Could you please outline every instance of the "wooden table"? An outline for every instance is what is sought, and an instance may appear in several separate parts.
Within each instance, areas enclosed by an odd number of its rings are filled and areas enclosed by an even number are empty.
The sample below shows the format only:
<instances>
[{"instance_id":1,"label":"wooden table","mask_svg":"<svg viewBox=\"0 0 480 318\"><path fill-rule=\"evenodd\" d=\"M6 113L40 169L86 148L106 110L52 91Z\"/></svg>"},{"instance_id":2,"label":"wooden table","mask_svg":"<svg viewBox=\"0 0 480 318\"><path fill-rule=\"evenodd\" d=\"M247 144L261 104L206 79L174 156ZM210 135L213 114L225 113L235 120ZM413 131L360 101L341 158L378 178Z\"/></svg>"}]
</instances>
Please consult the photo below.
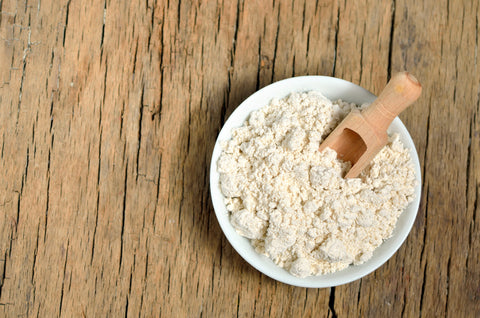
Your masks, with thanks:
<instances>
[{"instance_id":1,"label":"wooden table","mask_svg":"<svg viewBox=\"0 0 480 318\"><path fill-rule=\"evenodd\" d=\"M228 317L237 316L400 317L472 317L480 315L480 5L479 1L396 0L392 1L205 1L196 5L186 1L105 1L0 0L0 168L0 317L121 317ZM422 201L416 222L405 244L385 265L361 280L331 289L304 289L279 283L254 270L230 247L215 218L209 194L209 164L215 139L227 116L252 92L277 80L299 75L318 74L345 78L378 94L394 72L406 69L416 75L425 87L421 99L401 115L417 146L423 172Z\"/></svg>"}]
</instances>

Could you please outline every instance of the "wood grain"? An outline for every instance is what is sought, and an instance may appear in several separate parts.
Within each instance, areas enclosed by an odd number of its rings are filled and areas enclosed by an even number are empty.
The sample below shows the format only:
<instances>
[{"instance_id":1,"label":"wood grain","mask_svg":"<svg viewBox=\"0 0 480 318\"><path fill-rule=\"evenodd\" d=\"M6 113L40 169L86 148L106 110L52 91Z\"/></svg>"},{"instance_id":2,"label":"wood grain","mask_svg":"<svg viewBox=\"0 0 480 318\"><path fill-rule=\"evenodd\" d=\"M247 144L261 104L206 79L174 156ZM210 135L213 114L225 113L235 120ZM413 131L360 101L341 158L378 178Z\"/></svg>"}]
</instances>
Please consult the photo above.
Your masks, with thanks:
<instances>
[{"instance_id":1,"label":"wood grain","mask_svg":"<svg viewBox=\"0 0 480 318\"><path fill-rule=\"evenodd\" d=\"M102 1L0 0L0 251L0 317L81 317L130 316L153 317L309 316L332 317L418 317L473 317L480 315L480 76L479 35L480 5L479 1L301 1ZM329 289L304 289L281 284L259 273L244 261L227 242L215 218L209 196L208 181L211 152L221 125L242 100L258 89L286 77L314 74L334 76L352 81L378 94L392 74L405 69L416 75L425 88L419 101L400 115L415 141L423 169L422 202L415 225L405 244L385 265L359 281Z\"/></svg>"}]
</instances>

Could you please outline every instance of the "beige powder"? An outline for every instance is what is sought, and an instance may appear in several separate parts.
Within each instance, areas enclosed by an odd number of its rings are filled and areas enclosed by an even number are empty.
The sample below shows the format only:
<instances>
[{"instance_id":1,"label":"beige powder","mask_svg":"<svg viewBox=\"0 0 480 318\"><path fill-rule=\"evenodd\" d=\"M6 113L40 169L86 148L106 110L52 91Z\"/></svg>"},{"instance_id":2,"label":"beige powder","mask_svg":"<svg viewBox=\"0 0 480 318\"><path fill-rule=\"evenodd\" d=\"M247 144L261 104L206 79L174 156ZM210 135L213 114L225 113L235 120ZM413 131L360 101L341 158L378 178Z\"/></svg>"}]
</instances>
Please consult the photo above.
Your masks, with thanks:
<instances>
[{"instance_id":1,"label":"beige powder","mask_svg":"<svg viewBox=\"0 0 480 318\"><path fill-rule=\"evenodd\" d=\"M415 182L415 176L410 155L396 135L390 137L390 141L357 179L345 179L341 178L351 165L336 159L336 153L329 149L321 153L317 150L320 143L346 115L356 106L342 101L332 102L317 92L303 93L294 93L282 100L274 100L267 106L252 113L244 126L232 130L232 139L222 144L223 151L219 159L220 184L232 224L238 233L250 239L257 252L267 255L277 264L299 277L328 273L343 269L352 264L361 264L370 258L375 248L391 235L400 214L413 199Z\"/></svg>"}]
</instances>

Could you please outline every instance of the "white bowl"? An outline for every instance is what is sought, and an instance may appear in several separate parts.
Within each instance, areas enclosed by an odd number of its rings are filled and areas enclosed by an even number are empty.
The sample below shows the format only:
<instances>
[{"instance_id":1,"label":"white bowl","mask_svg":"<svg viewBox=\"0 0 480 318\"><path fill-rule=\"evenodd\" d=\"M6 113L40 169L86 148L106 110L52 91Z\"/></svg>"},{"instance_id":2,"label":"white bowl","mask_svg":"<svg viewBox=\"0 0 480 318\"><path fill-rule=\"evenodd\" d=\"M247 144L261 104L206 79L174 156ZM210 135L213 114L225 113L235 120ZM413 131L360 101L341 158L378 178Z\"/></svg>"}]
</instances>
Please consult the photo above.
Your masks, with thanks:
<instances>
[{"instance_id":1,"label":"white bowl","mask_svg":"<svg viewBox=\"0 0 480 318\"><path fill-rule=\"evenodd\" d=\"M418 210L421 194L421 176L420 165L414 143L406 128L399 118L395 118L389 128L389 133L398 132L405 147L409 148L413 160L417 183L415 190L415 198L400 216L391 237L383 242L374 252L372 258L360 265L351 265L343 270L330 274L300 278L294 276L284 269L278 266L266 256L258 254L250 244L250 240L238 234L230 223L229 214L224 203L224 198L219 185L219 174L217 170L217 162L222 151L220 142L231 139L231 132L233 128L242 126L251 112L267 105L273 97L282 98L293 92L298 92L314 90L319 91L331 100L341 99L359 105L373 102L376 97L370 92L359 86L345 80L324 76L301 76L278 81L258 91L245 100L229 117L219 134L213 152L210 170L210 188L213 205L219 223L226 237L235 250L249 263L255 268L266 275L278 281L295 286L314 288L331 287L351 282L369 274L386 262L400 247L410 232Z\"/></svg>"}]
</instances>

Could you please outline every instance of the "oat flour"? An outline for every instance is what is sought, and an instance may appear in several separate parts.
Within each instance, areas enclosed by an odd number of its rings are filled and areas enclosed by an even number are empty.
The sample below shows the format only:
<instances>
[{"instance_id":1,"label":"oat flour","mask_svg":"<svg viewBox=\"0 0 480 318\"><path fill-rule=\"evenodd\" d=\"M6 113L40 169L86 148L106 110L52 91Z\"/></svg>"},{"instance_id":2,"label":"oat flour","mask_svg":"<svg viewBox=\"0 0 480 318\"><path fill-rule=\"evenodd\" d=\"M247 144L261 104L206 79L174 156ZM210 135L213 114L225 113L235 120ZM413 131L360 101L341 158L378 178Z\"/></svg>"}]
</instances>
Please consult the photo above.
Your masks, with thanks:
<instances>
[{"instance_id":1,"label":"oat flour","mask_svg":"<svg viewBox=\"0 0 480 318\"><path fill-rule=\"evenodd\" d=\"M336 153L329 149L322 153L318 152L319 144L356 105L340 101L332 102L317 92L295 93L281 100L272 100L269 105L252 113L244 125L232 131L232 139L222 144L223 151L218 161L221 187L232 224L238 233L250 239L257 252L264 254L296 276L303 277L333 272L343 269L352 264L361 264L370 258L375 248L391 235L400 214L414 198L415 175L410 155L396 135L390 137L389 144L385 146L358 178L350 179L341 178L351 165L336 159Z\"/></svg>"}]
</instances>

